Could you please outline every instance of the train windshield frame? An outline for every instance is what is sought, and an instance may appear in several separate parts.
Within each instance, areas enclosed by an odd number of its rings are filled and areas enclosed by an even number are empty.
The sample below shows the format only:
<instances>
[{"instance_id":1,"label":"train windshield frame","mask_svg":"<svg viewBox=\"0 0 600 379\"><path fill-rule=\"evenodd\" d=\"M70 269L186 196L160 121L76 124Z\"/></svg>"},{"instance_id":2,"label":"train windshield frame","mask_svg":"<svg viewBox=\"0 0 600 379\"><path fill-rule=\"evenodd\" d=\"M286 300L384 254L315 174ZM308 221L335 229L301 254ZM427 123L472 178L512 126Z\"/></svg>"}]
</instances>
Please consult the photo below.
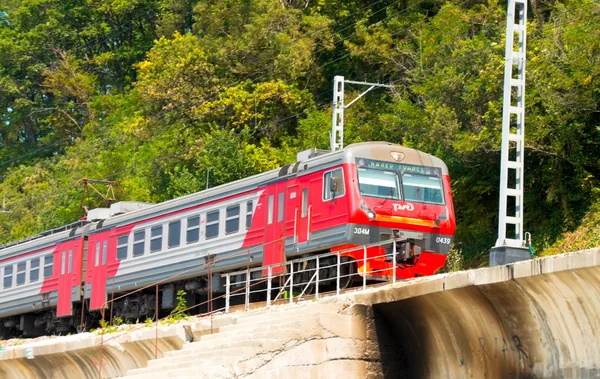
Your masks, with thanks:
<instances>
[{"instance_id":1,"label":"train windshield frame","mask_svg":"<svg viewBox=\"0 0 600 379\"><path fill-rule=\"evenodd\" d=\"M440 205L445 205L443 190L443 184L441 178L434 176L430 176L412 173L401 173L402 181L403 197L405 201L410 201L429 204Z\"/></svg>"},{"instance_id":2,"label":"train windshield frame","mask_svg":"<svg viewBox=\"0 0 600 379\"><path fill-rule=\"evenodd\" d=\"M389 199L436 205L445 205L444 187L441 169L437 167L421 166L357 158L357 170L359 191L361 196Z\"/></svg>"},{"instance_id":3,"label":"train windshield frame","mask_svg":"<svg viewBox=\"0 0 600 379\"><path fill-rule=\"evenodd\" d=\"M398 200L400 200L400 184L397 172L360 167L358 169L358 182L360 194L364 196Z\"/></svg>"}]
</instances>

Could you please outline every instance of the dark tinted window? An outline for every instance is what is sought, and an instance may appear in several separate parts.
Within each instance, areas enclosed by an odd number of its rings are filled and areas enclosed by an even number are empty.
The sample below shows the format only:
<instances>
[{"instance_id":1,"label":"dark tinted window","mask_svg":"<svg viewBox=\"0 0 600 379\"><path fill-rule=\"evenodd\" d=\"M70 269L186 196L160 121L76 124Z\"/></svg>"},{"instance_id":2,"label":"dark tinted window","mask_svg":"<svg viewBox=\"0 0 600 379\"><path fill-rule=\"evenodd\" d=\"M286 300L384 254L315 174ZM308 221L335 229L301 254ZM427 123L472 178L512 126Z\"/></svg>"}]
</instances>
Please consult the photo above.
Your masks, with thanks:
<instances>
[{"instance_id":1,"label":"dark tinted window","mask_svg":"<svg viewBox=\"0 0 600 379\"><path fill-rule=\"evenodd\" d=\"M253 203L252 201L248 201L246 205L246 229L250 229L252 225L253 207Z\"/></svg>"},{"instance_id":2,"label":"dark tinted window","mask_svg":"<svg viewBox=\"0 0 600 379\"><path fill-rule=\"evenodd\" d=\"M71 249L69 249L68 256L68 267L67 272L70 273L72 272L73 256L73 250Z\"/></svg>"},{"instance_id":3,"label":"dark tinted window","mask_svg":"<svg viewBox=\"0 0 600 379\"><path fill-rule=\"evenodd\" d=\"M40 259L36 258L31 260L30 268L31 266L30 275L30 282L34 282L38 280L39 278L39 267Z\"/></svg>"},{"instance_id":4,"label":"dark tinted window","mask_svg":"<svg viewBox=\"0 0 600 379\"><path fill-rule=\"evenodd\" d=\"M48 278L52 276L53 274L53 256L54 255L50 254L44 257L44 278Z\"/></svg>"},{"instance_id":5,"label":"dark tinted window","mask_svg":"<svg viewBox=\"0 0 600 379\"><path fill-rule=\"evenodd\" d=\"M169 247L173 247L178 246L181 241L181 221L177 220L169 223Z\"/></svg>"},{"instance_id":6,"label":"dark tinted window","mask_svg":"<svg viewBox=\"0 0 600 379\"><path fill-rule=\"evenodd\" d=\"M214 238L218 236L219 232L219 211L214 211L207 214L206 231L205 236L206 234L206 239Z\"/></svg>"},{"instance_id":7,"label":"dark tinted window","mask_svg":"<svg viewBox=\"0 0 600 379\"><path fill-rule=\"evenodd\" d=\"M150 251L152 252L156 252L161 250L162 248L162 241L163 227L164 226L160 225L159 226L155 226L151 228L151 242Z\"/></svg>"},{"instance_id":8,"label":"dark tinted window","mask_svg":"<svg viewBox=\"0 0 600 379\"><path fill-rule=\"evenodd\" d=\"M268 198L268 223L269 225L273 223L274 204L274 195L269 195Z\"/></svg>"},{"instance_id":9,"label":"dark tinted window","mask_svg":"<svg viewBox=\"0 0 600 379\"><path fill-rule=\"evenodd\" d=\"M301 217L306 217L308 212L307 213L308 205L308 188L306 188L302 190L302 202Z\"/></svg>"},{"instance_id":10,"label":"dark tinted window","mask_svg":"<svg viewBox=\"0 0 600 379\"><path fill-rule=\"evenodd\" d=\"M345 190L342 173L342 169L339 168L332 171L325 173L323 179L323 200L329 200L343 196L345 194Z\"/></svg>"},{"instance_id":11,"label":"dark tinted window","mask_svg":"<svg viewBox=\"0 0 600 379\"><path fill-rule=\"evenodd\" d=\"M4 271L4 278L3 287L6 289L11 287L12 285L12 281L13 267L12 265L10 266L5 266Z\"/></svg>"},{"instance_id":12,"label":"dark tinted window","mask_svg":"<svg viewBox=\"0 0 600 379\"><path fill-rule=\"evenodd\" d=\"M186 240L188 244L197 242L199 239L199 229L200 217L198 216L192 216L194 217L189 217L187 220L187 233Z\"/></svg>"},{"instance_id":13,"label":"dark tinted window","mask_svg":"<svg viewBox=\"0 0 600 379\"><path fill-rule=\"evenodd\" d=\"M134 233L133 250L133 256L140 256L144 254L145 246L145 230L140 230L142 231L137 231Z\"/></svg>"},{"instance_id":14,"label":"dark tinted window","mask_svg":"<svg viewBox=\"0 0 600 379\"><path fill-rule=\"evenodd\" d=\"M127 235L122 235L118 237L117 242L117 249L116 256L117 260L122 260L127 258L128 239L128 235L126 234Z\"/></svg>"},{"instance_id":15,"label":"dark tinted window","mask_svg":"<svg viewBox=\"0 0 600 379\"><path fill-rule=\"evenodd\" d=\"M17 264L17 274L16 283L18 287L18 285L22 285L25 283L26 267L26 262L21 262Z\"/></svg>"},{"instance_id":16,"label":"dark tinted window","mask_svg":"<svg viewBox=\"0 0 600 379\"><path fill-rule=\"evenodd\" d=\"M236 205L226 208L226 234L234 233L238 231L239 229L240 209L240 205Z\"/></svg>"},{"instance_id":17,"label":"dark tinted window","mask_svg":"<svg viewBox=\"0 0 600 379\"><path fill-rule=\"evenodd\" d=\"M283 220L284 210L284 192L280 192L278 195L278 213L277 222L281 222Z\"/></svg>"}]
</instances>

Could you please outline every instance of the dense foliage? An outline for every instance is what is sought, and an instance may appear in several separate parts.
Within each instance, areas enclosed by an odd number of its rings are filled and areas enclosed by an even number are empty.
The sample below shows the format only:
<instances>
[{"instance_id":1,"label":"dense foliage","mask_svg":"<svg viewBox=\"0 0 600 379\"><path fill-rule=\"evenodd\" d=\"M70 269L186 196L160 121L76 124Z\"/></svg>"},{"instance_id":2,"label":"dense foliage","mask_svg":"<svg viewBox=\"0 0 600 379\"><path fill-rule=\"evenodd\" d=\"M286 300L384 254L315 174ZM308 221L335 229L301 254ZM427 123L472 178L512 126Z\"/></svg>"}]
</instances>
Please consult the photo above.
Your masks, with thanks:
<instances>
[{"instance_id":1,"label":"dense foliage","mask_svg":"<svg viewBox=\"0 0 600 379\"><path fill-rule=\"evenodd\" d=\"M126 199L156 202L204 189L208 169L210 186L268 170L293 161L297 151L311 147L328 148L333 75L395 84L393 92L373 91L346 111L345 143L367 140L387 140L433 153L447 162L452 178L458 222L456 247L468 265L482 265L495 239L497 221L505 17L505 2L423 0L281 1L204 0L0 0L0 195L5 213L0 213L0 242L13 241L81 218L81 189L72 186L81 177L116 180L124 187ZM563 234L576 229L587 212L588 219L597 213L597 190L600 177L600 7L594 0L552 0L542 3L532 0L529 15L526 138L526 227L533 235L536 251L566 239ZM86 199L88 207L100 204L100 199Z\"/></svg>"}]
</instances>

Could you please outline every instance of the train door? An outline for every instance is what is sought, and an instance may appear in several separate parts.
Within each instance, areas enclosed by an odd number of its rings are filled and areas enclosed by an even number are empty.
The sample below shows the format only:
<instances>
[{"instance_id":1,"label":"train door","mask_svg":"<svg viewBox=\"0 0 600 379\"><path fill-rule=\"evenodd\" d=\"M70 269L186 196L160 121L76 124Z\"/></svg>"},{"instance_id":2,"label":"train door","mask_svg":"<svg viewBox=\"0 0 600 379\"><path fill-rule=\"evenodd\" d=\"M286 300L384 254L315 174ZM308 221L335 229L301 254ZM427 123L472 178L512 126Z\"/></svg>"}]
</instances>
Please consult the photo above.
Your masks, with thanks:
<instances>
[{"instance_id":1,"label":"train door","mask_svg":"<svg viewBox=\"0 0 600 379\"><path fill-rule=\"evenodd\" d=\"M88 268L87 273L88 277L88 281L91 285L90 306L90 310L96 310L101 309L107 300L107 293L106 289L107 279L107 261L109 238L109 232L98 233L100 234L91 235L88 239L88 256L87 260L88 264Z\"/></svg>"},{"instance_id":2,"label":"train door","mask_svg":"<svg viewBox=\"0 0 600 379\"><path fill-rule=\"evenodd\" d=\"M81 271L81 265L83 249L83 238L74 240L59 244L56 247L54 257L59 269L58 284L58 294L57 317L72 316L72 301L80 301Z\"/></svg>"},{"instance_id":3,"label":"train door","mask_svg":"<svg viewBox=\"0 0 600 379\"><path fill-rule=\"evenodd\" d=\"M285 242L285 201L287 194L287 183L284 181L272 185L267 188L267 201L266 240L264 258L264 265L271 265L285 262L284 246ZM283 266L274 266L272 270L273 275L283 272Z\"/></svg>"}]
</instances>

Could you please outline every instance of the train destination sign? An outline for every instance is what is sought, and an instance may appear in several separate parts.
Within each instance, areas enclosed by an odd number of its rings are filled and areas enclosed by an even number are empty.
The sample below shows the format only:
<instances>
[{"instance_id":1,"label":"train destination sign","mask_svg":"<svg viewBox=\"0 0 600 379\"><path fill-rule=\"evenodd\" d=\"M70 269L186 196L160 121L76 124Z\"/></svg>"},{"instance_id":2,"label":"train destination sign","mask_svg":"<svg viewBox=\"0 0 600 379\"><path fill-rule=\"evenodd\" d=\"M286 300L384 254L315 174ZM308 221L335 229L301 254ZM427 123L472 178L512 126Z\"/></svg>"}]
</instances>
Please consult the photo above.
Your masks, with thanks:
<instances>
[{"instance_id":1,"label":"train destination sign","mask_svg":"<svg viewBox=\"0 0 600 379\"><path fill-rule=\"evenodd\" d=\"M373 160L362 158L356 158L356 162L357 166L362 167L366 167L376 169L396 171L405 174L411 174L411 173L430 176L442 177L441 169L437 167L433 167L421 166L406 164L384 161Z\"/></svg>"}]
</instances>

